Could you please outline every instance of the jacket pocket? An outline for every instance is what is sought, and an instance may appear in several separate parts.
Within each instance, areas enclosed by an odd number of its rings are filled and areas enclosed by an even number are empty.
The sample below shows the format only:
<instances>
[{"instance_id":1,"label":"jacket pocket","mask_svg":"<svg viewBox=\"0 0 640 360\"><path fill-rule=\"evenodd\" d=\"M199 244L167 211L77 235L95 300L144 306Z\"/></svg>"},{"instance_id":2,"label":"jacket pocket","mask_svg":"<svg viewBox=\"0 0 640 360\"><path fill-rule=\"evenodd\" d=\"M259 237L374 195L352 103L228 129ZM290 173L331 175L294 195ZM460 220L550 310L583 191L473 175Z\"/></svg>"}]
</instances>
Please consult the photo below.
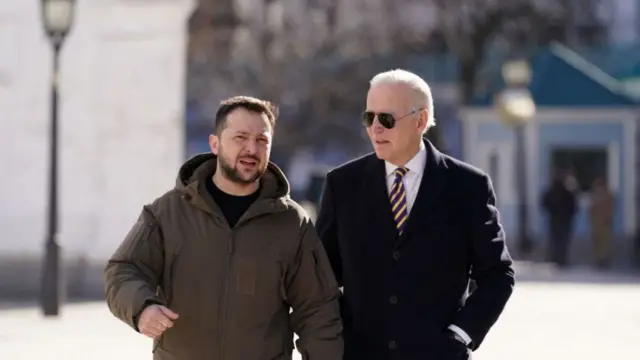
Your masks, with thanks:
<instances>
[{"instance_id":1,"label":"jacket pocket","mask_svg":"<svg viewBox=\"0 0 640 360\"><path fill-rule=\"evenodd\" d=\"M149 257L150 249L154 247L160 247L159 240L162 237L160 227L156 219L149 209L145 205L138 219L125 238L125 239L112 257L112 259L116 259L120 261L133 262L139 257ZM151 260L159 260L153 255ZM155 243L150 247L150 242Z\"/></svg>"},{"instance_id":2,"label":"jacket pocket","mask_svg":"<svg viewBox=\"0 0 640 360\"><path fill-rule=\"evenodd\" d=\"M119 259L123 259L127 261L133 261L137 253L141 251L146 251L145 246L145 240L152 236L156 227L155 222L151 221L146 214L144 211L126 236L120 247L116 251L113 257Z\"/></svg>"}]
</instances>

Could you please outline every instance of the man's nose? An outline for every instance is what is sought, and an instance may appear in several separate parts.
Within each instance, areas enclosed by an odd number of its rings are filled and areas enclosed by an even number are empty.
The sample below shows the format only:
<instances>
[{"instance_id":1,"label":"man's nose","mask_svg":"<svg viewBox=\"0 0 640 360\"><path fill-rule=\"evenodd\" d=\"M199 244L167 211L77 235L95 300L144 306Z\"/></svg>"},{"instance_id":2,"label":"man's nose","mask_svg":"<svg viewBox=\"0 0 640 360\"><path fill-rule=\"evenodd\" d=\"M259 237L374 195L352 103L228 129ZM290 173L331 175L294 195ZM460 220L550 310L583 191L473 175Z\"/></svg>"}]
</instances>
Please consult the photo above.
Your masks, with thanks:
<instances>
[{"instance_id":1,"label":"man's nose","mask_svg":"<svg viewBox=\"0 0 640 360\"><path fill-rule=\"evenodd\" d=\"M378 117L376 116L372 125L372 129L374 133L379 134L383 132L385 128L382 126L378 120Z\"/></svg>"},{"instance_id":2,"label":"man's nose","mask_svg":"<svg viewBox=\"0 0 640 360\"><path fill-rule=\"evenodd\" d=\"M257 153L258 147L257 141L253 140L248 140L245 145L245 149L248 154L252 154L252 155Z\"/></svg>"}]
</instances>

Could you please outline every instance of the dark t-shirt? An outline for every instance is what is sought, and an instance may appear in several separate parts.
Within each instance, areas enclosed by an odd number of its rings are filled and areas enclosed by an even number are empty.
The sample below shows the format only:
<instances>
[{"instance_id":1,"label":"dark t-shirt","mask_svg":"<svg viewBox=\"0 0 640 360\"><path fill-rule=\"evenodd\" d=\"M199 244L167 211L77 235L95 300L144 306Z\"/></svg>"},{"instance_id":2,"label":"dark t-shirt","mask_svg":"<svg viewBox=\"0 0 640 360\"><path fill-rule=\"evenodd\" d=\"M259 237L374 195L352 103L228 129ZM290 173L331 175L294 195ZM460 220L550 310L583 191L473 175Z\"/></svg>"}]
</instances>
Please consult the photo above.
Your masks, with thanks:
<instances>
[{"instance_id":1,"label":"dark t-shirt","mask_svg":"<svg viewBox=\"0 0 640 360\"><path fill-rule=\"evenodd\" d=\"M230 227L234 227L235 225L241 217L258 197L260 191L259 189L250 195L242 196L237 196L229 194L219 189L215 184L211 178L206 184L206 188L209 193L215 202L220 208L228 222Z\"/></svg>"}]
</instances>

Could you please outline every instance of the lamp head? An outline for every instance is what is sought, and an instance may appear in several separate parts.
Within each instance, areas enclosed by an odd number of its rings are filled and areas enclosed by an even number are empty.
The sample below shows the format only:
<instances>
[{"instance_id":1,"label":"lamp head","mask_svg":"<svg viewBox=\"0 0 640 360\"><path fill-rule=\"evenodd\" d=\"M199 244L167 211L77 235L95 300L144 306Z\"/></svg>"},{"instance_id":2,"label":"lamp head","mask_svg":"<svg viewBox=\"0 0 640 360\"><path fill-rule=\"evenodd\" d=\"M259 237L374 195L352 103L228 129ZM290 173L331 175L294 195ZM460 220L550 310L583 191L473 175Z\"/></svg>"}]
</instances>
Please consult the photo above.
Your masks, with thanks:
<instances>
[{"instance_id":1,"label":"lamp head","mask_svg":"<svg viewBox=\"0 0 640 360\"><path fill-rule=\"evenodd\" d=\"M527 61L523 60L512 60L504 63L502 67L502 75L505 81L508 86L525 86L529 84L531 80L531 70L529 65Z\"/></svg>"},{"instance_id":2,"label":"lamp head","mask_svg":"<svg viewBox=\"0 0 640 360\"><path fill-rule=\"evenodd\" d=\"M52 42L57 45L60 45L72 28L73 23L76 0L41 0L41 12L44 29L46 33Z\"/></svg>"}]
</instances>

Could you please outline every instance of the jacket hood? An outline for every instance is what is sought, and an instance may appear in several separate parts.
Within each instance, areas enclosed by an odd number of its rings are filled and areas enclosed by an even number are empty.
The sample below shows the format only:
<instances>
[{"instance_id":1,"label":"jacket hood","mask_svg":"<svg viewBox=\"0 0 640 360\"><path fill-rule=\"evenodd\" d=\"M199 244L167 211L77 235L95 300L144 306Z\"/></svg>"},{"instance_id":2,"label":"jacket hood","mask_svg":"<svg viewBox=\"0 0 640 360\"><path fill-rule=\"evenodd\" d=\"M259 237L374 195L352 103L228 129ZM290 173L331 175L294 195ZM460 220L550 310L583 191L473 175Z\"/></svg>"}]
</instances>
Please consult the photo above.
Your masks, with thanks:
<instances>
[{"instance_id":1,"label":"jacket hood","mask_svg":"<svg viewBox=\"0 0 640 360\"><path fill-rule=\"evenodd\" d=\"M175 189L184 190L189 187L193 186L194 183L202 183L215 173L217 162L217 156L211 153L202 153L194 156L185 162L181 167L178 173ZM260 180L261 183L260 198L265 198L276 199L285 197L289 197L290 190L290 186L282 170L275 164L269 161L267 167L266 171Z\"/></svg>"}]
</instances>

